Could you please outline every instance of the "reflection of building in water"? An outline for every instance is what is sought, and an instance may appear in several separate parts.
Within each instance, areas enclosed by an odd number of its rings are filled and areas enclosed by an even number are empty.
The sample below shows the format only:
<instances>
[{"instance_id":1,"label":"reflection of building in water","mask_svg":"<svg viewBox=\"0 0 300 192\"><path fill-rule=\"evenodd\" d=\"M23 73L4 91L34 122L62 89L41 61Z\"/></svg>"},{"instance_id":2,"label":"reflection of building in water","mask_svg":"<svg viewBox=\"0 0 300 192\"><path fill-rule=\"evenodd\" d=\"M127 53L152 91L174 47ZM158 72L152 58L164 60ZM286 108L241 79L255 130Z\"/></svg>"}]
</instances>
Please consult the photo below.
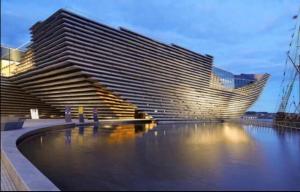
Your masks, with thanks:
<instances>
[{"instance_id":1,"label":"reflection of building in water","mask_svg":"<svg viewBox=\"0 0 300 192\"><path fill-rule=\"evenodd\" d=\"M252 158L253 150L252 139L239 123L200 123L196 124L192 123L186 124L174 124L170 125L166 124L159 124L156 130L156 135L153 131L145 137L142 138L145 140L145 146L142 147L149 153L153 152L161 154L163 160L167 159L167 162L159 162L161 163L172 164L172 162L180 162L180 166L184 167L184 171L189 169L192 173L195 169L200 171L205 170L205 171L218 169L216 176L217 178L222 172L223 167L221 162L225 161L229 159L229 164L234 163L236 159L243 160L248 158ZM175 159L173 153L178 154ZM254 158L261 158L259 156Z\"/></svg>"},{"instance_id":2,"label":"reflection of building in water","mask_svg":"<svg viewBox=\"0 0 300 192\"><path fill-rule=\"evenodd\" d=\"M103 135L107 139L108 143L120 143L124 141L134 139L134 138L142 135L152 129L156 127L156 123L150 123L144 124L140 123L142 124L123 124L115 125L111 124L101 125L102 126L95 125L92 127L80 125L78 128L78 131L72 131L72 129L67 129L65 132L65 143L70 144L72 140L72 137L81 144L85 142L89 142L90 141L86 141L85 137L89 138L91 134L96 139L97 139L99 134Z\"/></svg>"},{"instance_id":3,"label":"reflection of building in water","mask_svg":"<svg viewBox=\"0 0 300 192\"><path fill-rule=\"evenodd\" d=\"M251 143L253 142L251 138L243 128L240 124L226 123L222 124L200 125L192 131L186 131L187 135L182 138L184 142L183 141L181 145L177 146L178 150L177 149L178 153L181 153L185 160L184 163L187 168L194 169L196 164L197 168L201 170L213 169L211 170L217 169L218 173L222 174L222 171L226 168L222 166L222 162L228 160L230 164L234 164L238 160L247 161L247 158L252 158L252 152L253 152ZM259 156L254 158L261 158Z\"/></svg>"},{"instance_id":4,"label":"reflection of building in water","mask_svg":"<svg viewBox=\"0 0 300 192\"><path fill-rule=\"evenodd\" d=\"M130 124L116 125L111 129L106 129L106 131L109 130L107 133L109 134L108 138L108 142L111 143L120 143L124 141L124 140L133 139L137 136L141 136L142 134L146 133L150 130L154 128L157 125L154 123L150 123L146 124Z\"/></svg>"},{"instance_id":5,"label":"reflection of building in water","mask_svg":"<svg viewBox=\"0 0 300 192\"><path fill-rule=\"evenodd\" d=\"M66 130L65 131L65 143L67 144L71 144L72 138L72 129L68 129Z\"/></svg>"},{"instance_id":6,"label":"reflection of building in water","mask_svg":"<svg viewBox=\"0 0 300 192\"><path fill-rule=\"evenodd\" d=\"M95 124L93 127L93 135L96 136L98 135L99 124Z\"/></svg>"},{"instance_id":7,"label":"reflection of building in water","mask_svg":"<svg viewBox=\"0 0 300 192\"><path fill-rule=\"evenodd\" d=\"M227 143L246 143L250 142L250 138L249 137L240 124L235 124L231 123L229 124L226 123L222 124L216 124L203 126L199 129L195 129L196 134L192 134L190 139L186 141L192 143L197 144L206 144Z\"/></svg>"},{"instance_id":8,"label":"reflection of building in water","mask_svg":"<svg viewBox=\"0 0 300 192\"><path fill-rule=\"evenodd\" d=\"M247 134L244 130L245 129L241 129L241 127L237 127L231 126L225 124L224 126L223 133L226 140L226 141L234 143L248 143L250 140L249 136Z\"/></svg>"}]
</instances>

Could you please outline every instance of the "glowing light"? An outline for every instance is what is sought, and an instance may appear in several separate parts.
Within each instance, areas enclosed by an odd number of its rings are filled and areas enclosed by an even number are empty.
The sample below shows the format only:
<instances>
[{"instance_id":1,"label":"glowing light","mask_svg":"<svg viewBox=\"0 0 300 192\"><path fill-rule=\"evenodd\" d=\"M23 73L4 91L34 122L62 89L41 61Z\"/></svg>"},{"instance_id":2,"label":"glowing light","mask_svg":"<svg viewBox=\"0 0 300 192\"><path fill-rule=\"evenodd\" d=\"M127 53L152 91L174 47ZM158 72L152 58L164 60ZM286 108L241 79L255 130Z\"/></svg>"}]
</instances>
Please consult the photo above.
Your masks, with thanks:
<instances>
[{"instance_id":1,"label":"glowing light","mask_svg":"<svg viewBox=\"0 0 300 192\"><path fill-rule=\"evenodd\" d=\"M227 126L226 124L223 130L224 130L224 135L227 140L231 142L238 143L249 142L249 139L245 133L240 129L235 128Z\"/></svg>"}]
</instances>

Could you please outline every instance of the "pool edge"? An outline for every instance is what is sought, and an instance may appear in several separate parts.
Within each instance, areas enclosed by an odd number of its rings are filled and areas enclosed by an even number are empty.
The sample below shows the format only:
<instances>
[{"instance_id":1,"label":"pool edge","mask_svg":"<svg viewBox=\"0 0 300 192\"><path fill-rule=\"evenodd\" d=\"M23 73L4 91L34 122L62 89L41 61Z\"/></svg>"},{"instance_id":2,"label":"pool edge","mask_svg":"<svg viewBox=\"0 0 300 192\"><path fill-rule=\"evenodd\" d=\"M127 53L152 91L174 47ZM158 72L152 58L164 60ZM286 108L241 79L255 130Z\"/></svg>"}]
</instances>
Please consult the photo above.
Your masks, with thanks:
<instances>
[{"instance_id":1,"label":"pool edge","mask_svg":"<svg viewBox=\"0 0 300 192\"><path fill-rule=\"evenodd\" d=\"M44 131L48 129L60 129L69 127L73 127L77 124L73 123L52 123L54 124L40 125L32 127L28 127L17 130L11 131L1 131L1 167L4 166L8 171L8 175L12 182L15 186L17 190L22 191L60 191L56 185L54 184L42 173L19 151L17 144L19 141L29 136L38 132ZM4 188L0 190L5 190Z\"/></svg>"},{"instance_id":2,"label":"pool edge","mask_svg":"<svg viewBox=\"0 0 300 192\"><path fill-rule=\"evenodd\" d=\"M33 123L28 126L24 125L22 129L13 130L9 131L1 131L1 167L4 166L8 171L9 178L18 191L59 191L61 190L40 171L20 152L18 148L18 144L28 137L35 134L49 130L54 130L67 128L74 127L79 125L83 126L96 124L92 121L88 120L83 123L79 123L77 120L67 123L62 119L56 120L47 120L39 122L38 120L36 125ZM114 123L129 123L136 122L145 123L153 120L141 120L143 119L135 120L103 120L99 122L99 124Z\"/></svg>"}]
</instances>

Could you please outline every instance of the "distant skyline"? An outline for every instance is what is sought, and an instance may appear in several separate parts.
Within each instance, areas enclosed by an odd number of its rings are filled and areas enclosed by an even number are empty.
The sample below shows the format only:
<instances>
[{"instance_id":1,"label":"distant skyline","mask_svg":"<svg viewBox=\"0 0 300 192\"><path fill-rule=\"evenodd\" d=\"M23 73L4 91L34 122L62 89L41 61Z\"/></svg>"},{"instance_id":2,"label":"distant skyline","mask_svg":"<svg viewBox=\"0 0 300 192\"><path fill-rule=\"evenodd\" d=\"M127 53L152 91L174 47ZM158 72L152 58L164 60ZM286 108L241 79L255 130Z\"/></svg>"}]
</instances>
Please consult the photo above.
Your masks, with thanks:
<instances>
[{"instance_id":1,"label":"distant skyline","mask_svg":"<svg viewBox=\"0 0 300 192\"><path fill-rule=\"evenodd\" d=\"M286 54L295 22L292 17L298 13L300 6L300 0L277 1L273 0L260 1L234 0L230 1L216 0L187 0L183 1L167 0L153 0L149 1L127 0L120 1L116 0L45 0L41 1L35 0L28 1L20 0L2 0L1 11L1 44L10 47L17 47L30 41L30 33L29 28L38 21L45 19L59 9L64 8L75 12L99 22L116 28L120 26L130 29L138 33L168 44L173 43L202 54L208 54L214 56L214 65L221 68L237 74L244 73L268 73L272 76L259 100L251 107L248 111L260 111L275 112L279 99L280 85L282 77Z\"/></svg>"}]
</instances>

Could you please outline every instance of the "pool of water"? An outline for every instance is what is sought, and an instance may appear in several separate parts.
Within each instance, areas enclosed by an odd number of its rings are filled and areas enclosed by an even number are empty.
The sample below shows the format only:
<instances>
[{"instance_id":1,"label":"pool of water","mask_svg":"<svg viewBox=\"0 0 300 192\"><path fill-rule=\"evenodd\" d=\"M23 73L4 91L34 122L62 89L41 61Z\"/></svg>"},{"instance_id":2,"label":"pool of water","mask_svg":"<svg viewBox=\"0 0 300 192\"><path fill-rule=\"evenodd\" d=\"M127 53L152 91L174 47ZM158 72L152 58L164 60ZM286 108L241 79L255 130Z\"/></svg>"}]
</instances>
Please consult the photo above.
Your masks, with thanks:
<instances>
[{"instance_id":1,"label":"pool of water","mask_svg":"<svg viewBox=\"0 0 300 192\"><path fill-rule=\"evenodd\" d=\"M300 190L300 131L266 128L231 123L209 124L199 124L190 123L186 124L139 124L105 125L98 127L79 127L63 130L46 132L29 137L20 143L18 147L25 156L61 190L264 190L269 189Z\"/></svg>"}]
</instances>

